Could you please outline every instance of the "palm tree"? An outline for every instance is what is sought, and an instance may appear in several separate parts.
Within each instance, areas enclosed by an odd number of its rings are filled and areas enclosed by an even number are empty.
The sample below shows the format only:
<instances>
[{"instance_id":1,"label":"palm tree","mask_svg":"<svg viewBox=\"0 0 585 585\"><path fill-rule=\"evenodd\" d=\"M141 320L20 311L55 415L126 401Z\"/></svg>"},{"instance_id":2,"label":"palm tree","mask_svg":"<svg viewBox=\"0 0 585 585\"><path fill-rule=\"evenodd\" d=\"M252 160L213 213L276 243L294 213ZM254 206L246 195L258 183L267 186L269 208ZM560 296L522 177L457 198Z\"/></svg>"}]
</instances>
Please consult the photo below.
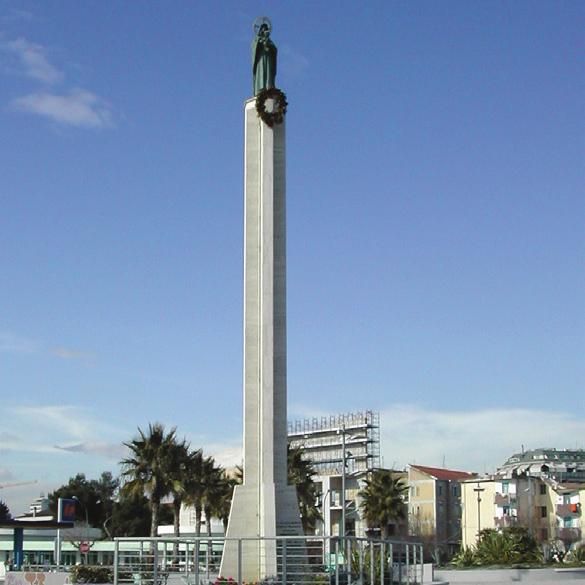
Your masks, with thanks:
<instances>
[{"instance_id":1,"label":"palm tree","mask_svg":"<svg viewBox=\"0 0 585 585\"><path fill-rule=\"evenodd\" d=\"M161 498L170 493L172 482L168 473L168 458L177 443L176 436L176 428L172 428L167 434L163 425L159 423L149 424L148 434L138 428L138 437L129 442L123 444L131 450L131 456L121 461L123 468L122 476L125 481L122 490L125 495L146 495L149 499L149 503L151 514L151 537L156 536Z\"/></svg>"},{"instance_id":2,"label":"palm tree","mask_svg":"<svg viewBox=\"0 0 585 585\"><path fill-rule=\"evenodd\" d=\"M400 478L395 477L391 470L380 469L373 472L365 482L365 486L359 493L362 499L361 506L364 517L369 527L380 529L381 534L384 539L389 538L389 524L406 518L406 506L404 500L404 495L408 487Z\"/></svg>"},{"instance_id":3,"label":"palm tree","mask_svg":"<svg viewBox=\"0 0 585 585\"><path fill-rule=\"evenodd\" d=\"M306 534L314 533L317 521L321 519L321 515L317 506L317 494L313 478L316 473L310 461L304 458L302 449L298 447L294 448L289 445L287 454L288 462L288 483L295 486L297 494L303 529Z\"/></svg>"},{"instance_id":4,"label":"palm tree","mask_svg":"<svg viewBox=\"0 0 585 585\"><path fill-rule=\"evenodd\" d=\"M184 440L173 445L169 451L165 467L168 475L170 493L173 497L173 513L174 535L180 537L180 512L184 497L188 491L190 485L198 473L201 450L190 452L188 443Z\"/></svg>"},{"instance_id":5,"label":"palm tree","mask_svg":"<svg viewBox=\"0 0 585 585\"><path fill-rule=\"evenodd\" d=\"M188 483L191 479L194 469L193 462L196 456L189 451L189 444L184 440L180 442L176 442L169 448L164 467L166 472L169 485L169 491L173 498L172 509L173 507L173 524L174 534L177 539L180 535L180 512L183 499ZM177 562L179 551L179 544L177 540L173 546L173 557Z\"/></svg>"},{"instance_id":6,"label":"palm tree","mask_svg":"<svg viewBox=\"0 0 585 585\"><path fill-rule=\"evenodd\" d=\"M201 534L201 523L206 495L209 489L209 483L211 482L215 463L212 457L204 457L201 451L197 451L193 453L193 457L190 476L185 486L184 502L194 506L196 518L196 535L198 538Z\"/></svg>"},{"instance_id":7,"label":"palm tree","mask_svg":"<svg viewBox=\"0 0 585 585\"><path fill-rule=\"evenodd\" d=\"M211 536L211 522L214 511L217 510L222 488L222 477L224 470L220 467L215 465L215 461L210 457L204 468L204 472L202 477L203 485L203 507L205 516L207 536Z\"/></svg>"},{"instance_id":8,"label":"palm tree","mask_svg":"<svg viewBox=\"0 0 585 585\"><path fill-rule=\"evenodd\" d=\"M235 486L240 483L236 477L229 477L224 469L219 486L219 491L214 510L214 515L223 521L224 534L227 534L227 529L233 496Z\"/></svg>"},{"instance_id":9,"label":"palm tree","mask_svg":"<svg viewBox=\"0 0 585 585\"><path fill-rule=\"evenodd\" d=\"M211 477L206 487L205 502L205 511L208 530L208 535L211 535L211 517L219 518L223 522L224 532L226 534L234 488L239 482L236 478L232 478L227 475L224 469L217 467Z\"/></svg>"}]
</instances>

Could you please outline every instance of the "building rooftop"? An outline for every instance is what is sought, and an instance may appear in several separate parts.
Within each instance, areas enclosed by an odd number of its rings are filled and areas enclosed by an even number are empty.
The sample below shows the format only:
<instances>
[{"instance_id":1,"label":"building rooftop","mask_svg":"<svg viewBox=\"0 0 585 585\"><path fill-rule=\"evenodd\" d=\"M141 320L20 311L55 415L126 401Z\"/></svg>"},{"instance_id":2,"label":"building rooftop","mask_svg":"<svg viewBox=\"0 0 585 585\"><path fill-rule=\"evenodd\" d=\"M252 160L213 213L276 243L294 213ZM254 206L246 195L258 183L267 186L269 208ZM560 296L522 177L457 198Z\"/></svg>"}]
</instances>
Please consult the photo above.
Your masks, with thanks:
<instances>
[{"instance_id":1,"label":"building rooftop","mask_svg":"<svg viewBox=\"0 0 585 585\"><path fill-rule=\"evenodd\" d=\"M513 476L526 475L537 477L549 477L561 483L574 481L579 482L585 482L585 449L568 449L541 448L514 454L497 470L499 474L508 474Z\"/></svg>"},{"instance_id":2,"label":"building rooftop","mask_svg":"<svg viewBox=\"0 0 585 585\"><path fill-rule=\"evenodd\" d=\"M573 449L540 448L529 450L514 454L509 458L502 467L513 465L520 463L539 462L576 462L585 463L585 449Z\"/></svg>"},{"instance_id":3,"label":"building rooftop","mask_svg":"<svg viewBox=\"0 0 585 585\"><path fill-rule=\"evenodd\" d=\"M444 481L459 480L467 480L476 478L476 474L468 472L453 470L442 468L437 468L411 464L410 467L427 474L438 480Z\"/></svg>"}]
</instances>

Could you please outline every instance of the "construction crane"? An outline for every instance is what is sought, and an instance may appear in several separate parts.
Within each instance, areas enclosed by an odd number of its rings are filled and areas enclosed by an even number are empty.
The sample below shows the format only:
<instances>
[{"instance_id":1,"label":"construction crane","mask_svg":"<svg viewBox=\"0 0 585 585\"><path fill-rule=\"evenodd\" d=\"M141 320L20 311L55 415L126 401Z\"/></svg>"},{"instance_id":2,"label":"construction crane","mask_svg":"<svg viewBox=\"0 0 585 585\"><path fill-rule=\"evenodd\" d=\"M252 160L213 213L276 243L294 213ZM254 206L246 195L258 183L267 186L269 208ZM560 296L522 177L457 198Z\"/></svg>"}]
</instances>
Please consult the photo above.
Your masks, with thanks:
<instances>
[{"instance_id":1,"label":"construction crane","mask_svg":"<svg viewBox=\"0 0 585 585\"><path fill-rule=\"evenodd\" d=\"M29 485L38 483L38 481L36 480L31 480L33 481L28 481L9 483L0 483L0 489L15 487L26 485Z\"/></svg>"}]
</instances>

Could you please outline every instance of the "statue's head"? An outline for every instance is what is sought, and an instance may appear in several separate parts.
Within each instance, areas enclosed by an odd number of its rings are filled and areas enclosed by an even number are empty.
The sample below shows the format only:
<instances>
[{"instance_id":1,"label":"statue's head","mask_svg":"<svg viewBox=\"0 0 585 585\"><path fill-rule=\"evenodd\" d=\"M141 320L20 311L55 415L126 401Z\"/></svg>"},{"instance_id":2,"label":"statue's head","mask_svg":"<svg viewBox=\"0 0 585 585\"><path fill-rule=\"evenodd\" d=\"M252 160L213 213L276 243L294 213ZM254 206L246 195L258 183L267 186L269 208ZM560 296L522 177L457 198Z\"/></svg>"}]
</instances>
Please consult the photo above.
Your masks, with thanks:
<instances>
[{"instance_id":1,"label":"statue's head","mask_svg":"<svg viewBox=\"0 0 585 585\"><path fill-rule=\"evenodd\" d=\"M254 26L253 26L255 34L260 37L269 37L272 27L270 20L266 16L262 16L255 19Z\"/></svg>"}]
</instances>

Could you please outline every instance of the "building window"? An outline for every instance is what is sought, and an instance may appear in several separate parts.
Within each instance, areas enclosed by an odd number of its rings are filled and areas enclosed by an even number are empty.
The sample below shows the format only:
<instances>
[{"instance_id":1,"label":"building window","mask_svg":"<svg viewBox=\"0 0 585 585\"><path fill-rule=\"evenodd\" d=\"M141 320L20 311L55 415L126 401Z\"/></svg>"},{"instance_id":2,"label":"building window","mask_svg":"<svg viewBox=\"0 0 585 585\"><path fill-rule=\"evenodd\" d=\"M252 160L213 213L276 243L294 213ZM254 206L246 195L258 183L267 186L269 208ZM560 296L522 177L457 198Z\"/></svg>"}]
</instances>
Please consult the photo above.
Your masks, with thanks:
<instances>
[{"instance_id":1,"label":"building window","mask_svg":"<svg viewBox=\"0 0 585 585\"><path fill-rule=\"evenodd\" d=\"M541 506L540 509L540 517L542 518L546 518L547 516L547 507L545 506Z\"/></svg>"},{"instance_id":2,"label":"building window","mask_svg":"<svg viewBox=\"0 0 585 585\"><path fill-rule=\"evenodd\" d=\"M545 528L544 528L540 530L540 537L542 541L544 541L548 540L548 530Z\"/></svg>"},{"instance_id":3,"label":"building window","mask_svg":"<svg viewBox=\"0 0 585 585\"><path fill-rule=\"evenodd\" d=\"M416 496L420 496L420 489L417 485L416 490Z\"/></svg>"},{"instance_id":4,"label":"building window","mask_svg":"<svg viewBox=\"0 0 585 585\"><path fill-rule=\"evenodd\" d=\"M443 495L443 488L440 484L438 487L438 495L441 496Z\"/></svg>"},{"instance_id":5,"label":"building window","mask_svg":"<svg viewBox=\"0 0 585 585\"><path fill-rule=\"evenodd\" d=\"M509 482L502 482L502 494L507 495L509 492Z\"/></svg>"},{"instance_id":6,"label":"building window","mask_svg":"<svg viewBox=\"0 0 585 585\"><path fill-rule=\"evenodd\" d=\"M87 559L87 564L96 565L98 564L98 553L96 552L88 552L90 553L86 553Z\"/></svg>"},{"instance_id":7,"label":"building window","mask_svg":"<svg viewBox=\"0 0 585 585\"><path fill-rule=\"evenodd\" d=\"M540 495L546 495L546 485L544 484L540 484L539 488L540 492L539 490Z\"/></svg>"},{"instance_id":8,"label":"building window","mask_svg":"<svg viewBox=\"0 0 585 585\"><path fill-rule=\"evenodd\" d=\"M457 486L453 486L452 489L452 493L453 497L457 497L458 495L458 493Z\"/></svg>"},{"instance_id":9,"label":"building window","mask_svg":"<svg viewBox=\"0 0 585 585\"><path fill-rule=\"evenodd\" d=\"M61 555L61 564L64 565L68 566L75 565L77 561L77 554L74 552L62 552Z\"/></svg>"}]
</instances>

